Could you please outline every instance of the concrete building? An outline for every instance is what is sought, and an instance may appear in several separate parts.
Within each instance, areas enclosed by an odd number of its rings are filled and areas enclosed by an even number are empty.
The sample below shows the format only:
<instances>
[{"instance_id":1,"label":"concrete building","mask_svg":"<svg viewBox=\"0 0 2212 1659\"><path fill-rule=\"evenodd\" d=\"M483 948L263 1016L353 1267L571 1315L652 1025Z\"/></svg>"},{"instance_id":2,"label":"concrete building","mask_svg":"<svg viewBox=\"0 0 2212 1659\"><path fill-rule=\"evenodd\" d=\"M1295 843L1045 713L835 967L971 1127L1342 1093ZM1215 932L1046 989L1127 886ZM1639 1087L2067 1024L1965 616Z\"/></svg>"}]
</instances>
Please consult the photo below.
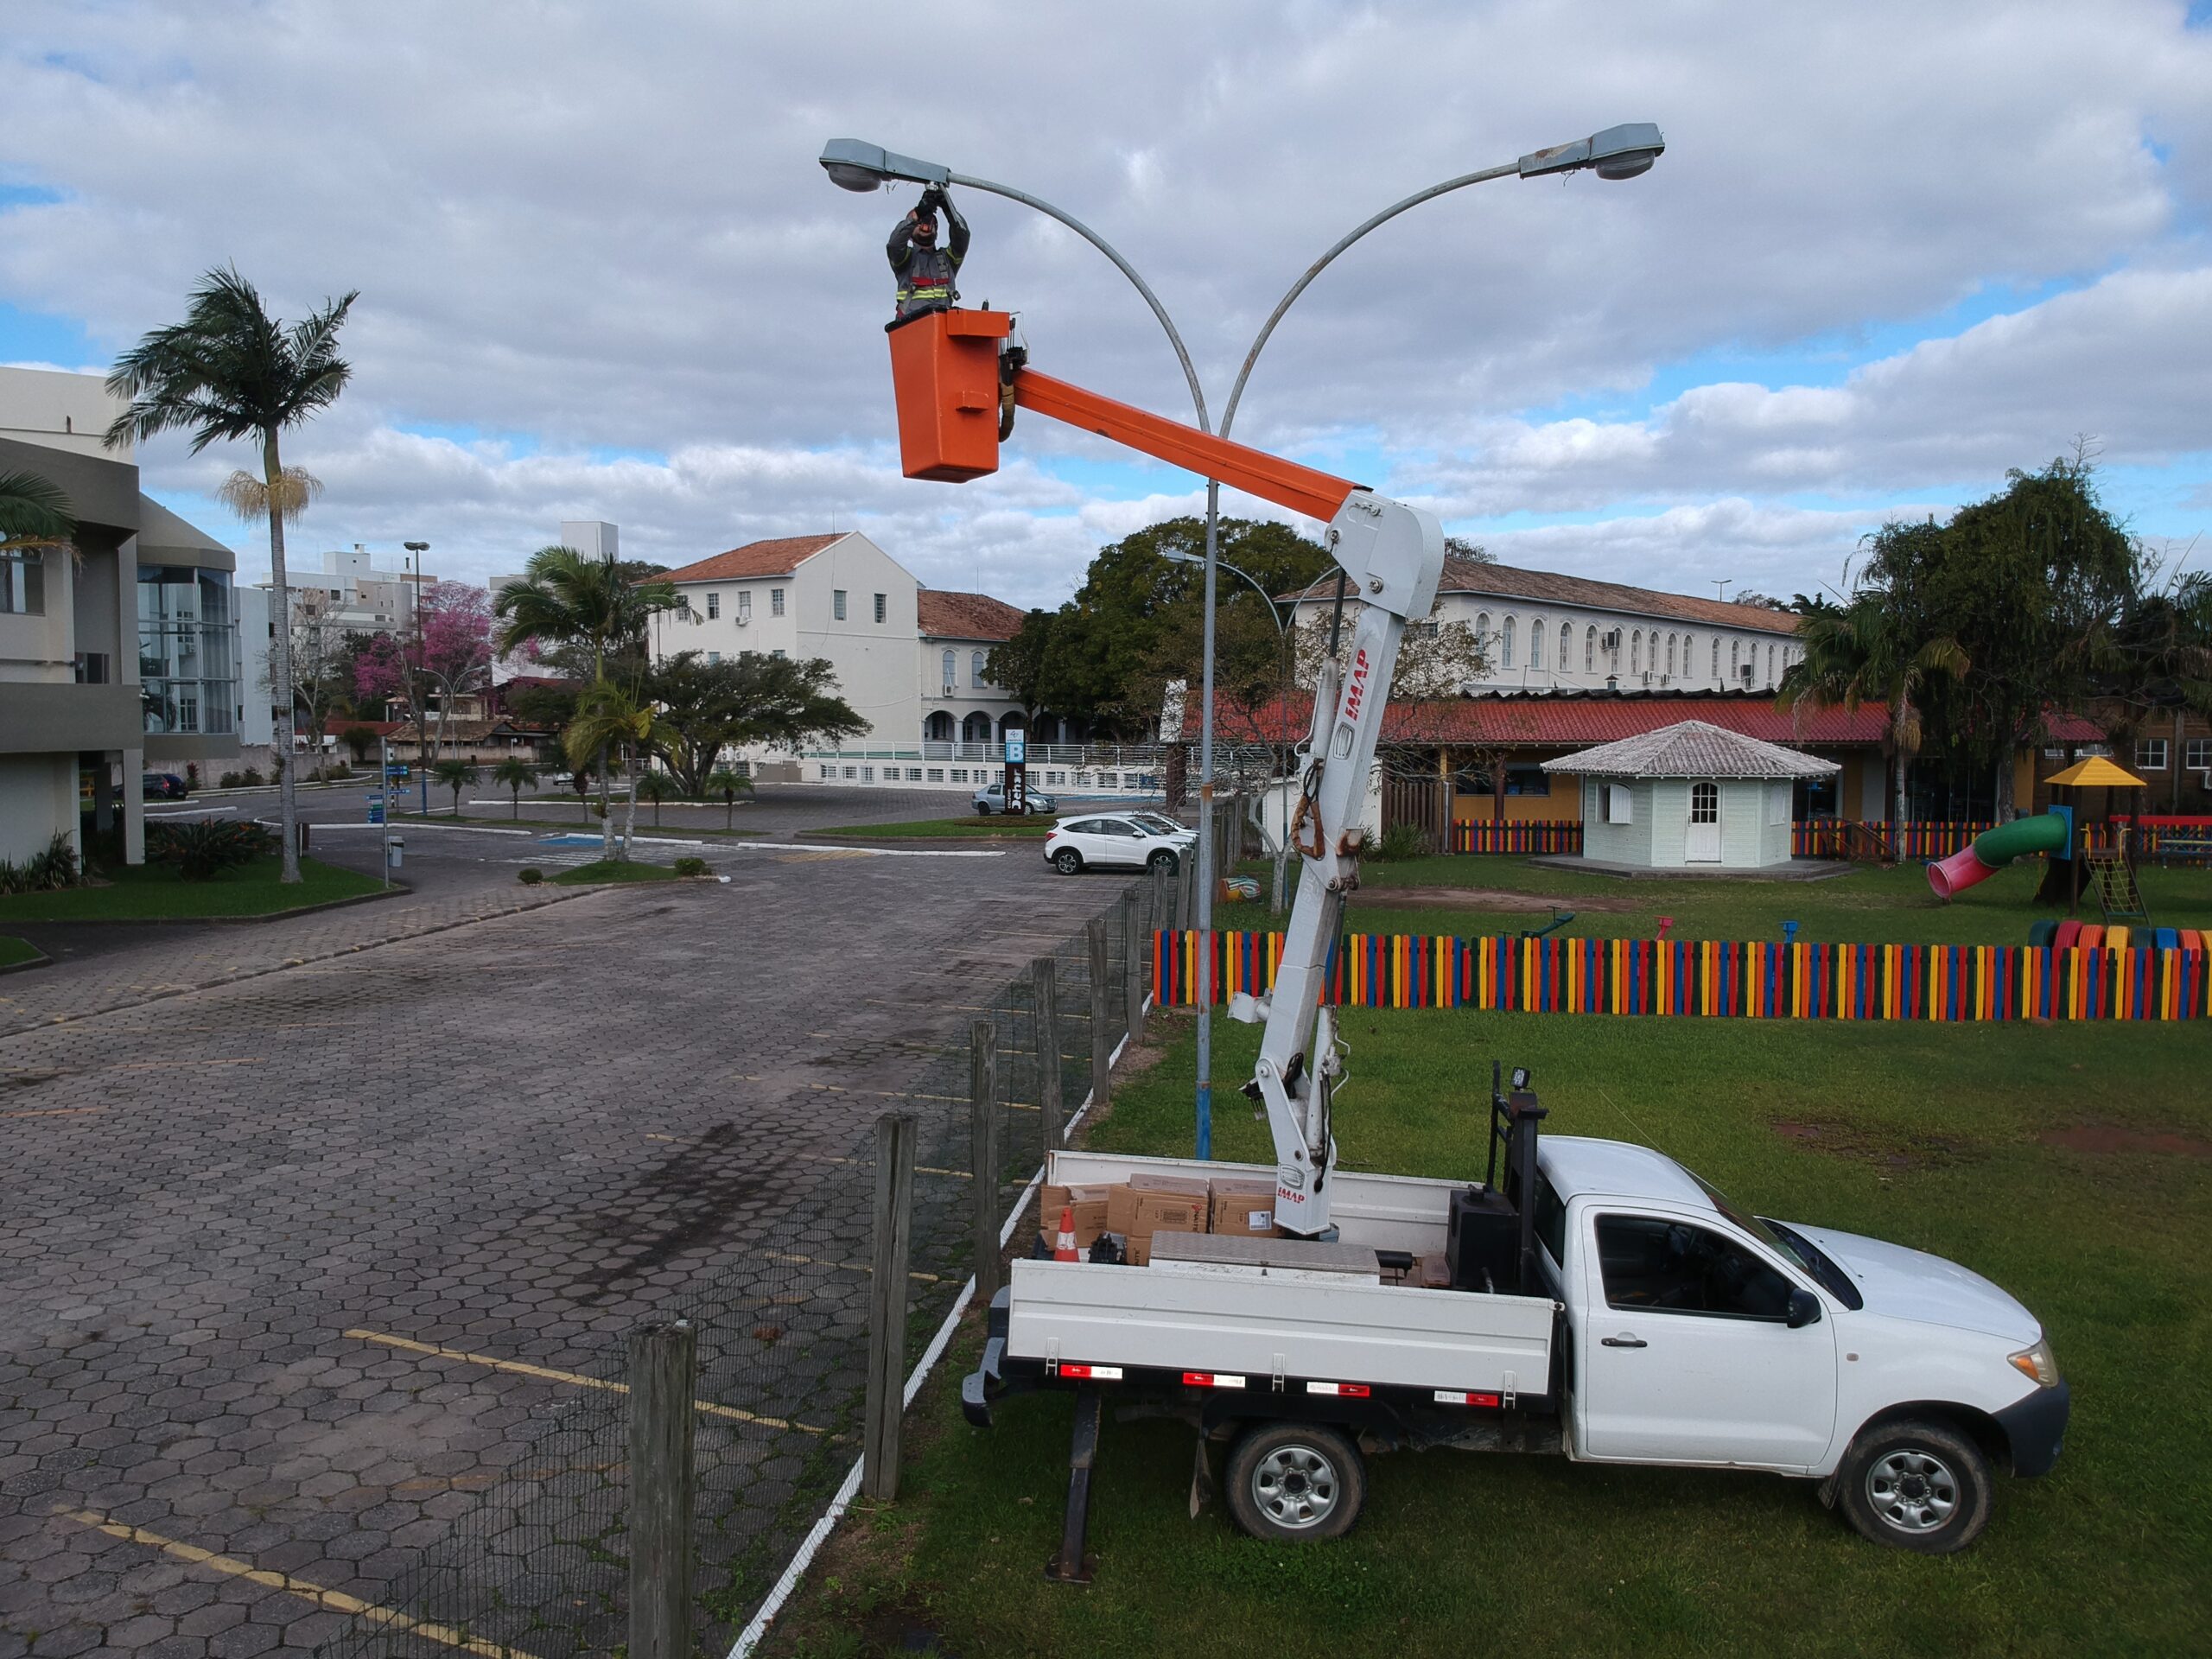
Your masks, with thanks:
<instances>
[{"instance_id":1,"label":"concrete building","mask_svg":"<svg viewBox=\"0 0 2212 1659\"><path fill-rule=\"evenodd\" d=\"M923 712L919 734L925 760L985 760L984 748L1002 741L1007 731L1026 727L1027 716L1015 696L990 682L985 671L991 649L1012 639L1024 619L1019 607L987 595L924 589L918 592L919 693ZM1046 715L1057 739L1058 721Z\"/></svg>"},{"instance_id":2,"label":"concrete building","mask_svg":"<svg viewBox=\"0 0 2212 1659\"><path fill-rule=\"evenodd\" d=\"M1471 694L1567 690L1710 691L1771 690L1798 653L1795 613L1451 556L1447 559L1432 620L1466 624L1484 646L1484 671L1461 689ZM1294 597L1300 622L1324 620L1333 603L1333 582L1325 579Z\"/></svg>"},{"instance_id":3,"label":"concrete building","mask_svg":"<svg viewBox=\"0 0 2212 1659\"><path fill-rule=\"evenodd\" d=\"M1688 720L1541 764L1548 773L1570 775L1580 781L1583 861L1631 869L1767 870L1791 862L1794 796L1798 780L1835 775L1840 765L1701 721Z\"/></svg>"},{"instance_id":4,"label":"concrete building","mask_svg":"<svg viewBox=\"0 0 2212 1659\"><path fill-rule=\"evenodd\" d=\"M124 858L143 860L142 771L199 768L202 776L237 760L242 700L231 550L141 493L130 449L106 450L100 438L122 408L99 377L0 368L0 471L29 471L64 492L79 526L73 550L23 553L0 559L0 856L19 861L64 835L82 852L84 832L120 833Z\"/></svg>"},{"instance_id":5,"label":"concrete building","mask_svg":"<svg viewBox=\"0 0 2212 1659\"><path fill-rule=\"evenodd\" d=\"M412 628L419 589L434 584L437 579L417 569L376 569L376 557L362 543L355 543L350 550L322 552L320 571L288 559L287 580L300 620L344 632L403 632ZM265 592L273 590L273 579L255 584Z\"/></svg>"}]
</instances>

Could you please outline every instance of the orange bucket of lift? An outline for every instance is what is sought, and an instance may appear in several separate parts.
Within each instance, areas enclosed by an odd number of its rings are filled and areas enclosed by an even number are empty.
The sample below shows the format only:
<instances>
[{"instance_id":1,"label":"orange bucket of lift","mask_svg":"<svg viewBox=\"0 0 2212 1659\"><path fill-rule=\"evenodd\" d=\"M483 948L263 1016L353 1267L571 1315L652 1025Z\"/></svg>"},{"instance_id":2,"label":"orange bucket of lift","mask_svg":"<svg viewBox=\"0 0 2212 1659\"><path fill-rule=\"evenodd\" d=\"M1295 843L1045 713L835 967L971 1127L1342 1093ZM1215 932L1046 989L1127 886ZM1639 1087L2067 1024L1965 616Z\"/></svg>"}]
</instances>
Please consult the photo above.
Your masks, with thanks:
<instances>
[{"instance_id":1,"label":"orange bucket of lift","mask_svg":"<svg viewBox=\"0 0 2212 1659\"><path fill-rule=\"evenodd\" d=\"M955 309L925 315L888 330L901 446L902 472L908 478L959 482L990 474L998 469L1000 398L999 342L1011 333L1013 316L1006 312Z\"/></svg>"}]
</instances>

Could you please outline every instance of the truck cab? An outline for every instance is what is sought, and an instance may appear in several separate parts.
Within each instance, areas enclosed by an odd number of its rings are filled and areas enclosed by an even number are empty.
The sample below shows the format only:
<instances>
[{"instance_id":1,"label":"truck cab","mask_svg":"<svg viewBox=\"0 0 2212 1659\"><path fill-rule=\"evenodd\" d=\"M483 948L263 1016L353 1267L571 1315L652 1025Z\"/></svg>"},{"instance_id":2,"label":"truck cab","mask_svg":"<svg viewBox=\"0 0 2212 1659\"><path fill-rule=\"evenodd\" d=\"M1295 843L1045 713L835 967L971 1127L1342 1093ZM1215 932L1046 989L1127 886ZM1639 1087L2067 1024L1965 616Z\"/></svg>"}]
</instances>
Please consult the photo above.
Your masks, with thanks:
<instances>
[{"instance_id":1,"label":"truck cab","mask_svg":"<svg viewBox=\"0 0 2212 1659\"><path fill-rule=\"evenodd\" d=\"M1823 1478L1828 1493L1875 1513L1885 1541L1922 1548L1978 1529L1986 1480L1966 1464L2002 1462L2022 1476L2044 1473L2056 1459L2069 1399L2038 1322L2019 1302L1987 1280L1944 1259L1866 1236L1750 1215L1671 1158L1649 1148L1602 1140L1545 1136L1533 1207L1539 1273L1563 1308L1568 1375L1563 1423L1572 1456L1592 1461L1739 1467ZM1905 1422L1962 1440L1979 1459L1924 1443L1911 1455L1869 1452ZM1839 1493L1836 1476L1853 1463L1854 1491Z\"/></svg>"}]
</instances>

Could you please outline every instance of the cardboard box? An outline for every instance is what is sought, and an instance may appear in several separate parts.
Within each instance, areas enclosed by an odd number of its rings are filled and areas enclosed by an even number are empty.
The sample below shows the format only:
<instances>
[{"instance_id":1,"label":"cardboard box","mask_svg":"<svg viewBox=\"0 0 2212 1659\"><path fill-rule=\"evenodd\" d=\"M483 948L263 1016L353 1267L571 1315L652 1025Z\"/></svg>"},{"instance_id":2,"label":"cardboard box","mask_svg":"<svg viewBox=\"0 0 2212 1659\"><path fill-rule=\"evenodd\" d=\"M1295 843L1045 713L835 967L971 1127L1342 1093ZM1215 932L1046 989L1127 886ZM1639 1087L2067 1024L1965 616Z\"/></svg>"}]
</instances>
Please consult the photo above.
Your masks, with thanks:
<instances>
[{"instance_id":1,"label":"cardboard box","mask_svg":"<svg viewBox=\"0 0 2212 1659\"><path fill-rule=\"evenodd\" d=\"M1449 1289L1451 1286L1449 1257L1444 1253L1430 1253L1416 1257L1413 1272L1408 1275L1407 1283L1426 1288Z\"/></svg>"},{"instance_id":2,"label":"cardboard box","mask_svg":"<svg viewBox=\"0 0 2212 1659\"><path fill-rule=\"evenodd\" d=\"M1274 1185L1245 1179L1220 1179L1211 1182L1211 1203L1208 1231L1246 1236L1272 1235L1274 1230L1273 1213L1275 1196Z\"/></svg>"},{"instance_id":3,"label":"cardboard box","mask_svg":"<svg viewBox=\"0 0 2212 1659\"><path fill-rule=\"evenodd\" d=\"M1102 1185L1045 1185L1039 1189L1039 1230L1048 1246L1055 1244L1063 1209L1071 1210L1077 1246L1086 1250L1108 1227L1110 1188Z\"/></svg>"},{"instance_id":4,"label":"cardboard box","mask_svg":"<svg viewBox=\"0 0 2212 1659\"><path fill-rule=\"evenodd\" d=\"M1127 1259L1131 1265L1143 1266L1150 1260L1153 1236L1160 1231L1198 1233L1205 1232L1209 1203L1203 1190L1194 1192L1179 1190L1141 1189L1129 1192L1123 1204L1128 1220L1123 1227L1108 1229L1123 1236ZM1182 1183L1183 1187L1195 1185L1203 1189L1204 1183Z\"/></svg>"},{"instance_id":5,"label":"cardboard box","mask_svg":"<svg viewBox=\"0 0 2212 1659\"><path fill-rule=\"evenodd\" d=\"M1208 1205L1208 1184L1205 1179L1141 1174L1132 1177L1128 1182L1109 1188L1109 1204L1107 1230L1126 1234L1135 1230L1135 1217L1137 1203L1143 1195L1185 1197L1196 1202L1202 1220L1198 1230L1205 1230L1203 1219Z\"/></svg>"}]
</instances>

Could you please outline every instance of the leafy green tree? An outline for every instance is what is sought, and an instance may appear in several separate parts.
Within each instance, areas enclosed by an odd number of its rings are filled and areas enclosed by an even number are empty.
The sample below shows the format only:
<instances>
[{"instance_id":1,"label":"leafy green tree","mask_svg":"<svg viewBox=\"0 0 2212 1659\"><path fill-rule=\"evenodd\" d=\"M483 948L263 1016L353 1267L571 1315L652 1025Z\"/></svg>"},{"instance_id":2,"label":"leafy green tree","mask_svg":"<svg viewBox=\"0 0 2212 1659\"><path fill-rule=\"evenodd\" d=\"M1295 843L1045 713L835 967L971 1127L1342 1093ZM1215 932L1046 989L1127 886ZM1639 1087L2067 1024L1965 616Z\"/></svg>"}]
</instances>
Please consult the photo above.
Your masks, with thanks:
<instances>
[{"instance_id":1,"label":"leafy green tree","mask_svg":"<svg viewBox=\"0 0 2212 1659\"><path fill-rule=\"evenodd\" d=\"M0 551L22 555L67 546L75 534L75 526L68 498L62 491L40 474L25 470L0 474Z\"/></svg>"},{"instance_id":2,"label":"leafy green tree","mask_svg":"<svg viewBox=\"0 0 2212 1659\"><path fill-rule=\"evenodd\" d=\"M459 817L461 803L460 798L462 789L478 779L480 772L475 763L463 759L452 758L435 760L431 768L432 776L440 785L449 788L453 794L454 815Z\"/></svg>"},{"instance_id":3,"label":"leafy green tree","mask_svg":"<svg viewBox=\"0 0 2212 1659\"><path fill-rule=\"evenodd\" d=\"M1166 634L1190 631L1187 617L1202 610L1204 571L1165 557L1170 552L1202 557L1205 548L1205 521L1192 516L1158 524L1102 550L1091 563L1083 588L1046 623L1027 618L1016 638L995 650L987 671L995 683L1016 687L1026 701L1126 733L1149 729L1157 720L1172 661L1192 653L1162 647ZM1277 522L1230 519L1220 522L1217 556L1250 573L1270 594L1302 588L1335 567L1324 549ZM1264 617L1265 601L1236 578L1223 576L1217 588L1217 621L1225 638L1255 641L1255 654L1266 664L1274 662L1277 636Z\"/></svg>"},{"instance_id":4,"label":"leafy green tree","mask_svg":"<svg viewBox=\"0 0 2212 1659\"><path fill-rule=\"evenodd\" d=\"M507 787L511 790L511 817L518 820L519 793L524 787L535 787L539 781L539 772L531 761L519 755L510 755L500 760L493 768L493 776L497 785Z\"/></svg>"},{"instance_id":5,"label":"leafy green tree","mask_svg":"<svg viewBox=\"0 0 2212 1659\"><path fill-rule=\"evenodd\" d=\"M194 454L219 441L252 441L261 448L261 474L236 473L224 489L225 499L242 509L259 501L268 521L273 588L280 610L289 613L283 524L302 512L317 487L310 476L282 462L279 435L334 404L350 377L350 365L337 354L337 338L358 293L350 292L289 327L268 315L257 289L232 267L207 273L191 296L183 323L152 331L119 359L106 384L110 392L130 401L105 435L111 448L174 429L189 430ZM281 765L291 757L294 703L289 628L279 628L274 658L275 760ZM294 768L282 765L280 793L281 881L298 883Z\"/></svg>"},{"instance_id":6,"label":"leafy green tree","mask_svg":"<svg viewBox=\"0 0 2212 1659\"><path fill-rule=\"evenodd\" d=\"M734 805L735 798L741 794L750 796L753 791L753 781L746 775L727 768L718 768L706 778L704 793L709 796L719 796L724 800L726 810L726 830L734 829Z\"/></svg>"},{"instance_id":7,"label":"leafy green tree","mask_svg":"<svg viewBox=\"0 0 2212 1659\"><path fill-rule=\"evenodd\" d=\"M653 827L661 828L661 806L666 800L683 798L686 791L674 775L666 771L648 769L634 780L634 793L653 804Z\"/></svg>"},{"instance_id":8,"label":"leafy green tree","mask_svg":"<svg viewBox=\"0 0 2212 1659\"><path fill-rule=\"evenodd\" d=\"M723 750L765 743L785 748L857 735L868 729L867 722L838 696L833 666L825 659L790 659L749 652L715 664L696 652L682 652L665 659L647 676L644 695L658 708L660 729L666 734L651 750L671 769L688 795L699 796Z\"/></svg>"},{"instance_id":9,"label":"leafy green tree","mask_svg":"<svg viewBox=\"0 0 2212 1659\"><path fill-rule=\"evenodd\" d=\"M625 702L635 703L648 628L655 614L677 610L677 596L672 585L650 577L637 580L624 563L556 543L541 549L530 558L522 580L504 586L497 597L498 649L502 654L550 646L575 648L590 665L589 690L579 699L605 704L611 663L625 658L636 667L623 676ZM613 856L613 830L607 808L606 755L602 750L594 757L601 785L600 812L606 823L602 856Z\"/></svg>"}]
</instances>

